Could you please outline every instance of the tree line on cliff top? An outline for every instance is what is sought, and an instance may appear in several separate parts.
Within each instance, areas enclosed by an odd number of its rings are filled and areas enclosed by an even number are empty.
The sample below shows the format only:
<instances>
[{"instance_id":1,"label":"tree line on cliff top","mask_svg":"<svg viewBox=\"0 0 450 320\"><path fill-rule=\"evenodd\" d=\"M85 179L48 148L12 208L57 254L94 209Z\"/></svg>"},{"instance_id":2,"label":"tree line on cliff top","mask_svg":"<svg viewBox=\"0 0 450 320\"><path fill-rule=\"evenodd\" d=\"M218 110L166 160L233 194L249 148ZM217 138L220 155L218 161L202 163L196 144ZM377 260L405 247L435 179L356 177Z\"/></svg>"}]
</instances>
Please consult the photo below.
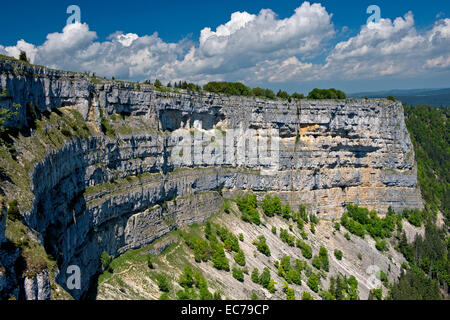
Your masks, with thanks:
<instances>
[{"instance_id":1,"label":"tree line on cliff top","mask_svg":"<svg viewBox=\"0 0 450 320\"><path fill-rule=\"evenodd\" d=\"M346 95L343 91L332 88L330 89L321 89L315 88L305 97L306 95L295 92L292 95L285 91L279 90L276 94L272 89L258 87L254 88L251 88L239 82L210 82L202 87L193 83L189 83L185 81L173 82L175 83L170 82L164 87L167 88L171 88L182 89L195 92L202 92L202 91L233 96L238 96L255 97L272 100L279 99L293 101L291 100L310 99L347 99ZM164 90L163 86L160 80L156 80L153 85L159 90ZM146 81L147 84L152 84L148 81Z\"/></svg>"}]
</instances>

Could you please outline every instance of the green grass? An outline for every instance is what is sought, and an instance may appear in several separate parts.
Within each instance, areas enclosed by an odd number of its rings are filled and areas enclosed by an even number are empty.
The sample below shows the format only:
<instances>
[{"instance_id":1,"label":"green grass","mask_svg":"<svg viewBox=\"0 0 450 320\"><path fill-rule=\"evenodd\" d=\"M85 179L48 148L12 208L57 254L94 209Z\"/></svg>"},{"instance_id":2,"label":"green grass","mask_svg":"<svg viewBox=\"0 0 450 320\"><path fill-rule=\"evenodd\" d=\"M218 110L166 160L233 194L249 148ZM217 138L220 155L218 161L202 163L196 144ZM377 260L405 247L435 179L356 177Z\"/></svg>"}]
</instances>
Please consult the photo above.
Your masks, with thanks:
<instances>
[{"instance_id":1,"label":"green grass","mask_svg":"<svg viewBox=\"0 0 450 320\"><path fill-rule=\"evenodd\" d=\"M24 62L22 61L21 61L13 57L8 56L0 54L0 59L9 61L20 62Z\"/></svg>"},{"instance_id":2,"label":"green grass","mask_svg":"<svg viewBox=\"0 0 450 320\"><path fill-rule=\"evenodd\" d=\"M21 222L17 220L13 222L11 219L7 219L7 226L5 234L8 241L16 247L20 249L20 254L24 262L23 271L23 275L28 278L32 278L46 269L48 269L51 274L56 271L57 267L56 261L52 257L47 255L44 248L38 243L32 240L28 235L31 231Z\"/></svg>"},{"instance_id":3,"label":"green grass","mask_svg":"<svg viewBox=\"0 0 450 320\"><path fill-rule=\"evenodd\" d=\"M205 224L192 224L194 225L182 227L181 229L172 231L150 244L134 250L129 250L113 260L110 265L114 273L106 272L100 275L98 281L98 286L100 294L109 286L116 288L125 288L127 292L127 298L140 299L144 298L139 292L133 291L131 287L127 285L125 279L133 279L133 281L140 281L144 279L150 279L157 288L157 275L161 273L165 274L171 284L171 289L167 295L172 299L177 299L176 293L180 288L178 284L178 277L183 271L185 266L190 265L194 271L196 270L192 252L185 243L184 237L204 237L204 230ZM172 243L159 254L150 256L154 269L148 268L147 258L149 250L171 239L176 239ZM221 284L208 280L210 289L220 287ZM219 216L226 213L222 213L212 216L209 221L215 221L220 218Z\"/></svg>"},{"instance_id":4,"label":"green grass","mask_svg":"<svg viewBox=\"0 0 450 320\"><path fill-rule=\"evenodd\" d=\"M21 153L16 160L14 157L4 145L0 146L0 167L4 168L6 175L11 179L12 183L7 185L8 193L8 197L17 199L22 212L31 209L34 196L31 191L31 180L29 175L34 168L34 165L45 158L51 149L59 149L64 145L65 141L75 138L87 139L92 134L92 130L88 127L80 114L75 110L67 108L62 108L57 112L53 112L47 115L41 115L41 119L34 120L35 129L33 135L26 137L19 133L17 136L10 136L14 144L16 150L21 150ZM60 129L64 127L64 131Z\"/></svg>"}]
</instances>

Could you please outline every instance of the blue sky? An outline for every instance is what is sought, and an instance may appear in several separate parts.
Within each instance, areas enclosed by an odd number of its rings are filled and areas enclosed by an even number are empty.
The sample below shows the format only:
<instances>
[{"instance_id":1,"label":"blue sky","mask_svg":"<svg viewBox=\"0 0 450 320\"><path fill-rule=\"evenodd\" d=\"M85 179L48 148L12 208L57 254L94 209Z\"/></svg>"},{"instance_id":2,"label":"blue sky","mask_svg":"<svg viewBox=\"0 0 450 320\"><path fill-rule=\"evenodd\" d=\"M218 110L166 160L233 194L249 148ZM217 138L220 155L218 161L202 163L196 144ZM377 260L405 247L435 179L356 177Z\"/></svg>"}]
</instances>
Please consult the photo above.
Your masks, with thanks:
<instances>
[{"instance_id":1,"label":"blue sky","mask_svg":"<svg viewBox=\"0 0 450 320\"><path fill-rule=\"evenodd\" d=\"M251 86L262 86L291 91L306 92L314 87L337 87L349 92L398 88L450 87L450 1L379 1L334 0L309 2L287 0L269 1L208 1L198 0L140 1L136 0L122 1L73 1L7 2L2 4L2 19L3 31L0 37L0 54L16 55L24 49L35 63L79 71L91 71L104 76L135 80L159 78L166 81L184 79L199 83L211 80L242 81ZM81 25L65 29L67 16L66 9L71 3L81 7ZM367 28L367 7L374 4L381 8L381 22L373 28ZM221 33L217 28L222 25Z\"/></svg>"}]
</instances>

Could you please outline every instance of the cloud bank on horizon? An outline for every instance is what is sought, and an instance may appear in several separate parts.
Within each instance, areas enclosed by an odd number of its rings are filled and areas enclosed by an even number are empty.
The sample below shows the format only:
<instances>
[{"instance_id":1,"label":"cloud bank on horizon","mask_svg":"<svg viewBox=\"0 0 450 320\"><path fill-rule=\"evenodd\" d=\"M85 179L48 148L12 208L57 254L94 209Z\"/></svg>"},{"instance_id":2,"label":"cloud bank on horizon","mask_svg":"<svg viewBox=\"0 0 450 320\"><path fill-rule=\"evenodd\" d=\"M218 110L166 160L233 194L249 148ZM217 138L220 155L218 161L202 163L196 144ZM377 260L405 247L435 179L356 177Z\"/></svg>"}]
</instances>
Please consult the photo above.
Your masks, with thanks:
<instances>
[{"instance_id":1,"label":"cloud bank on horizon","mask_svg":"<svg viewBox=\"0 0 450 320\"><path fill-rule=\"evenodd\" d=\"M45 42L39 46L19 40L15 46L4 47L0 43L0 54L18 57L21 50L26 52L32 63L68 70L94 72L99 75L129 80L159 79L166 82L184 80L203 84L209 81L239 81L247 83L302 83L310 81L372 79L380 79L394 75L399 78L415 77L423 74L450 75L450 19L437 16L435 23L426 30L417 30L412 11L393 20L385 18L376 23L361 26L358 34L334 45L332 41L338 33L332 21L332 16L322 4L303 2L290 18L280 19L271 9L263 9L257 14L234 12L229 21L216 27L215 32L210 28L203 29L197 42L182 40L176 43L167 43L156 34L140 36L134 33L115 32L104 41L98 41L97 32L90 30L87 23L76 23L68 25L60 32L48 34Z\"/></svg>"}]
</instances>

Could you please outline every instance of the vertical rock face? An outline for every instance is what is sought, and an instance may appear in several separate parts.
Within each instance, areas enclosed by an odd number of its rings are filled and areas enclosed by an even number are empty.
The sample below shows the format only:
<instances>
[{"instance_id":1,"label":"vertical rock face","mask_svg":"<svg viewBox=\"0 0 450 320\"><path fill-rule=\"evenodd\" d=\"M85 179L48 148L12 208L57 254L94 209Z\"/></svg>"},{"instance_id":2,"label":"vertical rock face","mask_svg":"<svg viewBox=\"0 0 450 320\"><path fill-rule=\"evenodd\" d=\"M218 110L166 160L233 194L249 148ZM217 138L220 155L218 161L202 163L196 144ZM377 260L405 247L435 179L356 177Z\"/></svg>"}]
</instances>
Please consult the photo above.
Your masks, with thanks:
<instances>
[{"instance_id":1,"label":"vertical rock face","mask_svg":"<svg viewBox=\"0 0 450 320\"><path fill-rule=\"evenodd\" d=\"M0 205L1 206L0 211L0 246L5 242L6 242L5 234L6 224L6 208L2 205ZM7 285L7 281L6 270L4 266L3 265L1 257L0 259L0 292L4 292L6 289ZM2 254L2 250L0 247L0 255Z\"/></svg>"},{"instance_id":2,"label":"vertical rock face","mask_svg":"<svg viewBox=\"0 0 450 320\"><path fill-rule=\"evenodd\" d=\"M6 290L7 286L7 280L6 269L3 264L4 264L1 257L3 255L3 251L1 248L2 244L6 242L5 234L6 224L6 207L3 206L3 204L0 204L0 293L4 291ZM0 299L2 295L0 294Z\"/></svg>"},{"instance_id":3,"label":"vertical rock face","mask_svg":"<svg viewBox=\"0 0 450 320\"><path fill-rule=\"evenodd\" d=\"M12 248L8 245L7 240L5 236L6 222L7 216L7 210L6 206L3 202L3 199L0 199L0 300L4 300L8 299L12 297L19 298L19 287L17 279L15 272L15 263L19 255L19 249Z\"/></svg>"},{"instance_id":4,"label":"vertical rock face","mask_svg":"<svg viewBox=\"0 0 450 320\"><path fill-rule=\"evenodd\" d=\"M8 125L25 131L36 115L68 109L77 111L92 129L90 137L80 138L63 137L65 141L57 148L46 147L28 173L29 185L18 185L4 180L0 186L8 198L13 199L21 192L29 192L33 202L23 210L25 223L42 235L42 242L47 252L56 258L60 271L57 281L65 288L67 266L78 265L82 271L82 289L69 292L78 299L86 292L92 277L99 269L99 256L103 250L112 255L149 243L173 229L186 224L203 221L224 204L221 196L234 197L237 192L252 191L261 196L267 193L277 194L292 205L306 204L308 209L324 217L338 217L350 202L385 212L390 205L395 209L423 207L418 189L413 149L404 121L402 104L383 100L350 99L339 101L272 101L185 92L158 92L149 86L92 79L87 76L0 60L0 89L7 89L7 96L0 99L0 107L12 109L14 104L21 104L17 115L9 120ZM46 297L45 274L26 282L27 298ZM259 143L268 131L277 133L277 144L268 144L269 162ZM61 125L49 122L44 129L27 132L31 139ZM250 150L241 158L229 157L239 151L239 136ZM18 144L19 161L34 151ZM181 161L173 155L180 152L181 139L188 148ZM115 132L107 135L101 132L106 120ZM225 146L210 149L212 141ZM184 130L189 133L181 138L177 135ZM265 169L271 169L271 174L264 174ZM256 140L246 139L255 134Z\"/></svg>"},{"instance_id":5,"label":"vertical rock face","mask_svg":"<svg viewBox=\"0 0 450 320\"><path fill-rule=\"evenodd\" d=\"M6 226L7 211L6 206L5 206L2 204L0 204L0 245L7 241L6 240L5 234Z\"/></svg>"},{"instance_id":6,"label":"vertical rock face","mask_svg":"<svg viewBox=\"0 0 450 320\"><path fill-rule=\"evenodd\" d=\"M38 274L31 279L27 278L24 279L24 292L26 300L49 300L51 296L50 293L50 284L49 275L47 269L41 273Z\"/></svg>"}]
</instances>

